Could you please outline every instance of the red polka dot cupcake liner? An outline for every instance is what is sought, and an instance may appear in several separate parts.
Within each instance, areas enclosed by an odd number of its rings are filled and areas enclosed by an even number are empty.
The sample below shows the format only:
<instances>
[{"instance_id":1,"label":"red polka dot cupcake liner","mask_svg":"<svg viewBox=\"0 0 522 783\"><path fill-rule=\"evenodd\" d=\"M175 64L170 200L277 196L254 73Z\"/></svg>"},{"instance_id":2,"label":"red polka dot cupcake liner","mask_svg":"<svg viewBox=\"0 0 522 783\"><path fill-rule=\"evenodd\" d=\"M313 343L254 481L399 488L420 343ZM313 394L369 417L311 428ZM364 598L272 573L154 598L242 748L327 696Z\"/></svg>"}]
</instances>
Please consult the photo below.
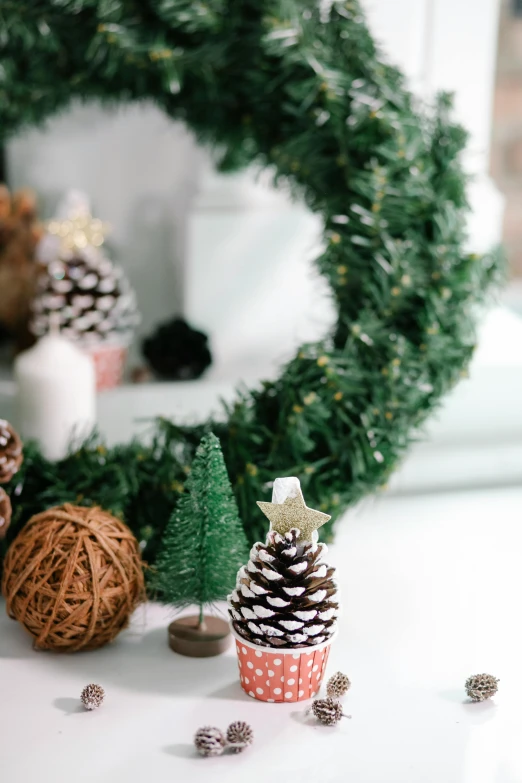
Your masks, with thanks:
<instances>
[{"instance_id":1,"label":"red polka dot cupcake liner","mask_svg":"<svg viewBox=\"0 0 522 783\"><path fill-rule=\"evenodd\" d=\"M102 391L114 388L120 385L123 379L125 363L127 355L127 348L121 345L108 343L93 347L86 350L94 361L96 380L96 385L97 391Z\"/></svg>"},{"instance_id":2,"label":"red polka dot cupcake liner","mask_svg":"<svg viewBox=\"0 0 522 783\"><path fill-rule=\"evenodd\" d=\"M281 649L259 646L245 640L232 630L236 643L241 688L250 696L261 701L273 703L284 703L304 701L314 697L319 691L326 667L333 637L317 646L295 649Z\"/></svg>"}]
</instances>

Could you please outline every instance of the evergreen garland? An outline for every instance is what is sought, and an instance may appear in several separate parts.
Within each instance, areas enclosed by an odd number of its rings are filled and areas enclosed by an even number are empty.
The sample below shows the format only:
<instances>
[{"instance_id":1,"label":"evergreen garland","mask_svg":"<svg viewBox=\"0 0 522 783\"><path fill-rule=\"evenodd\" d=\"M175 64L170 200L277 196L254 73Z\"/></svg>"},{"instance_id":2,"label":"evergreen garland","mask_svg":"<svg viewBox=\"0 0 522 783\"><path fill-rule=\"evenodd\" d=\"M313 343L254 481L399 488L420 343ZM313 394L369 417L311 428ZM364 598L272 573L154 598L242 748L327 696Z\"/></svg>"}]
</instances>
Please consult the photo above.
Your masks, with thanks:
<instances>
[{"instance_id":1,"label":"evergreen garland","mask_svg":"<svg viewBox=\"0 0 522 783\"><path fill-rule=\"evenodd\" d=\"M191 428L161 420L151 445L131 443L108 450L93 441L62 462L50 465L36 449L29 448L14 502L18 524L46 506L66 502L95 502L122 516L146 544L145 558L154 559L161 531L184 487L187 467L202 434L210 427L219 436L249 540L264 537L265 524L254 501L266 497L266 483L278 475L299 475L309 503L337 517L347 506L384 484L424 420L464 372L474 350L477 307L503 267L497 254L479 256L465 252L465 180L457 159L467 136L449 117L452 101L443 94L429 113L418 109L399 71L386 63L371 37L357 1L260 0L4 0L0 15L2 78L0 85L0 133L5 137L27 125L38 123L76 99L117 101L154 100L171 118L183 120L203 142L213 145L225 170L254 162L271 167L325 222L325 248L317 264L328 280L338 308L337 327L322 342L303 346L275 381L239 395L224 421Z\"/></svg>"}]
</instances>

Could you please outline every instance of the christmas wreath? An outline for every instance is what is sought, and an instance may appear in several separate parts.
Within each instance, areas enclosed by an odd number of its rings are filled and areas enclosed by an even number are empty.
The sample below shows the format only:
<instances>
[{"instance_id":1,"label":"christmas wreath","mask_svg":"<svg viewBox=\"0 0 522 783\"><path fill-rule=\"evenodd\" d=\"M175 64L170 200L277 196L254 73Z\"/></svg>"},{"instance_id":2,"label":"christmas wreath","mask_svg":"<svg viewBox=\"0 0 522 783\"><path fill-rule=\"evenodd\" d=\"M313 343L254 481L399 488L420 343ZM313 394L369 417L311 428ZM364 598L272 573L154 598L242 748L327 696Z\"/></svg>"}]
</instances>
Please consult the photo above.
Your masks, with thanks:
<instances>
[{"instance_id":1,"label":"christmas wreath","mask_svg":"<svg viewBox=\"0 0 522 783\"><path fill-rule=\"evenodd\" d=\"M276 180L283 178L324 222L324 251L316 264L329 283L339 312L336 327L320 343L303 345L276 380L241 394L219 421L189 427L166 421L158 422L151 442L126 444L109 449L95 439L58 464L48 463L35 448L29 449L14 491L15 529L32 514L54 504L95 502L123 517L146 545L145 556L152 560L163 528L183 489L192 456L203 432L211 427L219 437L249 539L263 538L266 525L254 501L267 496L266 482L278 475L300 475L308 503L337 517L348 506L385 483L417 431L444 394L463 374L474 349L477 307L502 266L497 255L473 255L464 250L466 206L465 179L457 160L467 135L450 120L451 100L443 94L429 112L418 109L398 70L386 63L373 41L357 0L112 0L15 0L3 3L0 17L2 60L0 126L4 139L25 126L39 123L77 99L115 101L152 100L170 116L187 124L202 142L213 145L223 170L257 162L272 169Z\"/></svg>"}]
</instances>

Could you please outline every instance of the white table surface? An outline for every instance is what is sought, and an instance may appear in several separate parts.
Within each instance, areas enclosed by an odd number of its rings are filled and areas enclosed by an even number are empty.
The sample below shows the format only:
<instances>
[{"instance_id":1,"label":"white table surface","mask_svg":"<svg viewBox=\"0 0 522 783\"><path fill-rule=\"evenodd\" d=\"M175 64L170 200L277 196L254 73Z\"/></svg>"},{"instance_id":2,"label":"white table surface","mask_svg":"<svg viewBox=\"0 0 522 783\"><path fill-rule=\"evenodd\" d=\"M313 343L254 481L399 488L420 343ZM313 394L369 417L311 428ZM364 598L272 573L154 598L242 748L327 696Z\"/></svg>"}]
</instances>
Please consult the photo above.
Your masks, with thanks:
<instances>
[{"instance_id":1,"label":"white table surface","mask_svg":"<svg viewBox=\"0 0 522 783\"><path fill-rule=\"evenodd\" d=\"M522 661L520 603L522 592L522 488L404 497L383 496L346 516L328 556L338 568L344 610L339 637L332 649L327 675L343 670L354 682L345 700L345 710L352 718L331 729L317 725L303 714L307 704L272 705L252 700L239 689L234 650L217 658L197 660L178 656L167 648L166 627L172 612L151 604L136 612L131 628L104 650L68 656L33 651L28 635L0 609L0 779L9 783L56 783L94 781L101 783L151 783L215 781L265 783L275 780L321 783L514 783L522 780ZM255 744L241 755L207 759L194 755L192 735L203 724L225 727L236 718L248 721L255 730ZM463 684L468 675L485 671L500 678L500 690L493 702L467 704ZM80 710L78 696L88 682L99 682L107 691L106 703L95 713Z\"/></svg>"}]
</instances>

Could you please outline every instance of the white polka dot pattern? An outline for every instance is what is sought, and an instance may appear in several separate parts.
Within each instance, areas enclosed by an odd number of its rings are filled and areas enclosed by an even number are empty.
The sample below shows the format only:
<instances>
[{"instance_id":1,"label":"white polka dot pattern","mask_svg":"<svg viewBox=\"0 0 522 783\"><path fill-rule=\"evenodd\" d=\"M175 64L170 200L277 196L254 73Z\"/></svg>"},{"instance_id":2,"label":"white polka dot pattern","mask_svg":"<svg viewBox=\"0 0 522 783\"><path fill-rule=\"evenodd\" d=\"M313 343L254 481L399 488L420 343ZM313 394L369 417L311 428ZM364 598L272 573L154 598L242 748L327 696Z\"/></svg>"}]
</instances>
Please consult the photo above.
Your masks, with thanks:
<instances>
[{"instance_id":1,"label":"white polka dot pattern","mask_svg":"<svg viewBox=\"0 0 522 783\"><path fill-rule=\"evenodd\" d=\"M304 648L299 652L281 655L280 651L268 648L264 650L256 650L252 647L236 642L240 674L241 687L253 698L272 703L293 702L309 699L318 691L323 677L329 655L330 645L317 649ZM248 677L241 674L242 671L248 671Z\"/></svg>"}]
</instances>

